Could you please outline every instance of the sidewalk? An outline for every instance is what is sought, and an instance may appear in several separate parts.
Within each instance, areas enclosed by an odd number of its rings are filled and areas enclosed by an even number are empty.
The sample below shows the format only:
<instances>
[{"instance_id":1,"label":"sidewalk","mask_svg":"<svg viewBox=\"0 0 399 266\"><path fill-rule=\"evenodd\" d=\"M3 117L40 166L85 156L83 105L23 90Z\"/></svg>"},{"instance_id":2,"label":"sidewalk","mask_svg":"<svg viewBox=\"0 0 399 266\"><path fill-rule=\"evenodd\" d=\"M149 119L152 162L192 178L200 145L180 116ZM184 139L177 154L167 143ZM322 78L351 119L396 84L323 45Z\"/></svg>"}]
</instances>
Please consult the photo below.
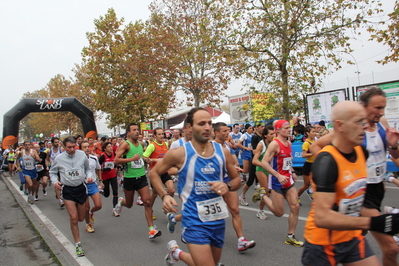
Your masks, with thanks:
<instances>
[{"instance_id":1,"label":"sidewalk","mask_svg":"<svg viewBox=\"0 0 399 266\"><path fill-rule=\"evenodd\" d=\"M1 258L0 265L8 265L12 266L21 265L48 265L52 266L61 265L76 265L76 262L68 257L69 255L65 253L64 248L41 221L26 201L12 183L8 179L9 175L8 172L2 172L0 180L0 257Z\"/></svg>"}]
</instances>

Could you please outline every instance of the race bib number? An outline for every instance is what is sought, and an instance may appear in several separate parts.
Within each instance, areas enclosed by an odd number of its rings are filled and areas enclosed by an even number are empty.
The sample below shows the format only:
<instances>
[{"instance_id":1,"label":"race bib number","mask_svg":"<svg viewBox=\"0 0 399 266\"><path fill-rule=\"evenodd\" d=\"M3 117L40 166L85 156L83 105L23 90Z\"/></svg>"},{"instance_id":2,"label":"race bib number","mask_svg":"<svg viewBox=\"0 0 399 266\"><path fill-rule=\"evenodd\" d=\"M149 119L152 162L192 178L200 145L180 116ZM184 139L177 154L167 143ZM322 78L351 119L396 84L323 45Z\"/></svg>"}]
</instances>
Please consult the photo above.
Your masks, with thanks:
<instances>
[{"instance_id":1,"label":"race bib number","mask_svg":"<svg viewBox=\"0 0 399 266\"><path fill-rule=\"evenodd\" d=\"M372 165L368 167L368 175L367 182L370 183L378 183L382 182L383 179L382 179L386 172L386 161L378 163Z\"/></svg>"},{"instance_id":2,"label":"race bib number","mask_svg":"<svg viewBox=\"0 0 399 266\"><path fill-rule=\"evenodd\" d=\"M104 165L105 167L104 168L114 169L114 162L105 162Z\"/></svg>"},{"instance_id":3,"label":"race bib number","mask_svg":"<svg viewBox=\"0 0 399 266\"><path fill-rule=\"evenodd\" d=\"M27 170L31 170L35 169L35 168L34 164L32 160L24 160L24 168Z\"/></svg>"},{"instance_id":4,"label":"race bib number","mask_svg":"<svg viewBox=\"0 0 399 266\"><path fill-rule=\"evenodd\" d=\"M142 158L138 159L140 160L132 161L131 164L131 168L135 169L142 168L144 166L144 162Z\"/></svg>"},{"instance_id":5,"label":"race bib number","mask_svg":"<svg viewBox=\"0 0 399 266\"><path fill-rule=\"evenodd\" d=\"M69 179L74 180L82 178L83 176L81 172L81 169L68 169L70 170L66 170L66 175Z\"/></svg>"},{"instance_id":6,"label":"race bib number","mask_svg":"<svg viewBox=\"0 0 399 266\"><path fill-rule=\"evenodd\" d=\"M207 200L196 202L198 213L199 218L202 222L206 222L224 219L229 217L227 207L222 197L220 195L219 197Z\"/></svg>"},{"instance_id":7,"label":"race bib number","mask_svg":"<svg viewBox=\"0 0 399 266\"><path fill-rule=\"evenodd\" d=\"M359 215L360 217L360 212L363 205L364 198L364 194L360 196L353 199L341 199L339 205L339 212L345 215L358 217Z\"/></svg>"},{"instance_id":8,"label":"race bib number","mask_svg":"<svg viewBox=\"0 0 399 266\"><path fill-rule=\"evenodd\" d=\"M290 157L285 157L287 158L283 158L283 163L282 170L287 170L287 171L291 169L292 165L292 158Z\"/></svg>"},{"instance_id":9,"label":"race bib number","mask_svg":"<svg viewBox=\"0 0 399 266\"><path fill-rule=\"evenodd\" d=\"M38 164L37 166L36 164L36 168L37 172L39 172L43 170L44 169L43 165Z\"/></svg>"}]
</instances>

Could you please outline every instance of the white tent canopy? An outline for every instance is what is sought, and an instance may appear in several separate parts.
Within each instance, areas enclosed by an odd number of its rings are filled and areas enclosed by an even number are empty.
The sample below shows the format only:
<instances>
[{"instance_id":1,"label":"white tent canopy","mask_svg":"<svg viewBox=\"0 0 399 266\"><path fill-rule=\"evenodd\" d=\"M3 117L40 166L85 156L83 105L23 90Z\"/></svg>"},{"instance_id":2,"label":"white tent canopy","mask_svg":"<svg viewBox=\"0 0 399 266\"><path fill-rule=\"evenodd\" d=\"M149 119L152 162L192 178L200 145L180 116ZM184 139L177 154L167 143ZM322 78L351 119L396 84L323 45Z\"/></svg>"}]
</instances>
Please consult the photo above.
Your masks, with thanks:
<instances>
[{"instance_id":1,"label":"white tent canopy","mask_svg":"<svg viewBox=\"0 0 399 266\"><path fill-rule=\"evenodd\" d=\"M221 115L217 117L212 120L212 123L224 122L224 123L228 124L232 123L230 121L230 115L228 113L224 112L223 111Z\"/></svg>"},{"instance_id":2,"label":"white tent canopy","mask_svg":"<svg viewBox=\"0 0 399 266\"><path fill-rule=\"evenodd\" d=\"M184 119L182 122L176 125L171 127L171 129L182 129L184 125Z\"/></svg>"}]
</instances>

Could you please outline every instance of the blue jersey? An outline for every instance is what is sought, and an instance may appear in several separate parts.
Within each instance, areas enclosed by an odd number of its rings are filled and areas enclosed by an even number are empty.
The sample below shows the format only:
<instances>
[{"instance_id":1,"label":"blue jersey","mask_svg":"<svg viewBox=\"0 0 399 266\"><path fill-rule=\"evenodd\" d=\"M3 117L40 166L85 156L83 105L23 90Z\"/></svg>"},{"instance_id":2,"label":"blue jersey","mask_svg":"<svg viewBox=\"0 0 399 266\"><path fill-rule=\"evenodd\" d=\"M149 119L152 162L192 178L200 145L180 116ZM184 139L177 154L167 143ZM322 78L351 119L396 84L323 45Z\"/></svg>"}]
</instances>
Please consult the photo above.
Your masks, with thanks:
<instances>
[{"instance_id":1,"label":"blue jersey","mask_svg":"<svg viewBox=\"0 0 399 266\"><path fill-rule=\"evenodd\" d=\"M182 226L185 227L195 225L203 225L204 223L199 219L197 206L196 202L220 197L218 194L210 189L209 181L221 181L222 183L226 173L226 161L222 147L219 143L212 142L214 149L214 154L209 157L200 156L195 150L190 141L184 145L185 153L185 160L182 167L179 172L178 192L182 201ZM210 221L205 222L208 225L223 225L226 221L223 219L220 220Z\"/></svg>"},{"instance_id":2,"label":"blue jersey","mask_svg":"<svg viewBox=\"0 0 399 266\"><path fill-rule=\"evenodd\" d=\"M237 145L242 135L241 131L240 133L239 131L236 135L234 132L230 132L229 134L232 138L232 139L236 146ZM237 148L235 149L230 149L230 153L232 154L236 154L240 149L241 148Z\"/></svg>"}]
</instances>

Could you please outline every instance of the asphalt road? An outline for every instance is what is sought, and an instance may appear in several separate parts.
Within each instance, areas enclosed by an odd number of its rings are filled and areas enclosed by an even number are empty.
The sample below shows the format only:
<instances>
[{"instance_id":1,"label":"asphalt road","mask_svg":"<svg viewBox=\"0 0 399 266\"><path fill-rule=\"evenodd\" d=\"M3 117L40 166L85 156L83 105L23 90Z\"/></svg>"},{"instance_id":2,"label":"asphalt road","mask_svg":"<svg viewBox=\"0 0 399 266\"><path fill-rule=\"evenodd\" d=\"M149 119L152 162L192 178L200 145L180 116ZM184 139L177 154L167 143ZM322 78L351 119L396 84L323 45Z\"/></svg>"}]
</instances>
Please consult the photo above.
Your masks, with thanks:
<instances>
[{"instance_id":1,"label":"asphalt road","mask_svg":"<svg viewBox=\"0 0 399 266\"><path fill-rule=\"evenodd\" d=\"M60 256L62 265L148 265L152 266L165 265L164 258L167 253L166 245L170 240L175 239L183 250L187 251L187 247L180 241L181 228L177 226L174 234L170 234L166 228L166 218L161 209L161 200L157 199L154 206L154 213L157 217L155 223L162 231L162 236L153 240L148 240L148 230L144 215L144 208L135 204L130 210L124 207L120 217L111 216L112 204L112 198L102 198L104 208L95 213L95 233L86 233L84 222L80 223L81 240L87 256L80 258L75 258L73 240L70 230L68 215L65 209L59 207L54 195L54 188L50 187L46 198L40 191L38 200L34 206L24 204L20 206L37 215L32 221L35 226L43 229L44 238L57 257ZM239 253L237 249L237 239L230 218L227 218L225 240L221 262L226 265L301 265L300 260L303 249L284 244L287 228L287 215L279 218L268 212L269 220L259 220L256 216L258 205L248 201L250 206L240 207L243 224L244 236L249 240L255 240L257 244L255 248ZM296 232L297 238L303 241L303 232L307 214L310 208L310 202L305 194L301 198L303 205L300 209L300 216ZM397 198L398 188L391 184L387 184L387 192L383 205L399 206ZM381 258L381 253L374 239L368 234L367 238L376 254ZM12 188L20 198L26 201L26 197L18 190L19 181L15 176L12 180L16 182ZM254 189L250 188L247 194L247 199L251 198ZM300 179L296 185L297 189L303 184ZM118 192L123 196L122 187ZM184 265L181 261L175 265ZM286 204L286 214L288 214L288 208ZM54 240L55 236L59 241Z\"/></svg>"}]
</instances>

